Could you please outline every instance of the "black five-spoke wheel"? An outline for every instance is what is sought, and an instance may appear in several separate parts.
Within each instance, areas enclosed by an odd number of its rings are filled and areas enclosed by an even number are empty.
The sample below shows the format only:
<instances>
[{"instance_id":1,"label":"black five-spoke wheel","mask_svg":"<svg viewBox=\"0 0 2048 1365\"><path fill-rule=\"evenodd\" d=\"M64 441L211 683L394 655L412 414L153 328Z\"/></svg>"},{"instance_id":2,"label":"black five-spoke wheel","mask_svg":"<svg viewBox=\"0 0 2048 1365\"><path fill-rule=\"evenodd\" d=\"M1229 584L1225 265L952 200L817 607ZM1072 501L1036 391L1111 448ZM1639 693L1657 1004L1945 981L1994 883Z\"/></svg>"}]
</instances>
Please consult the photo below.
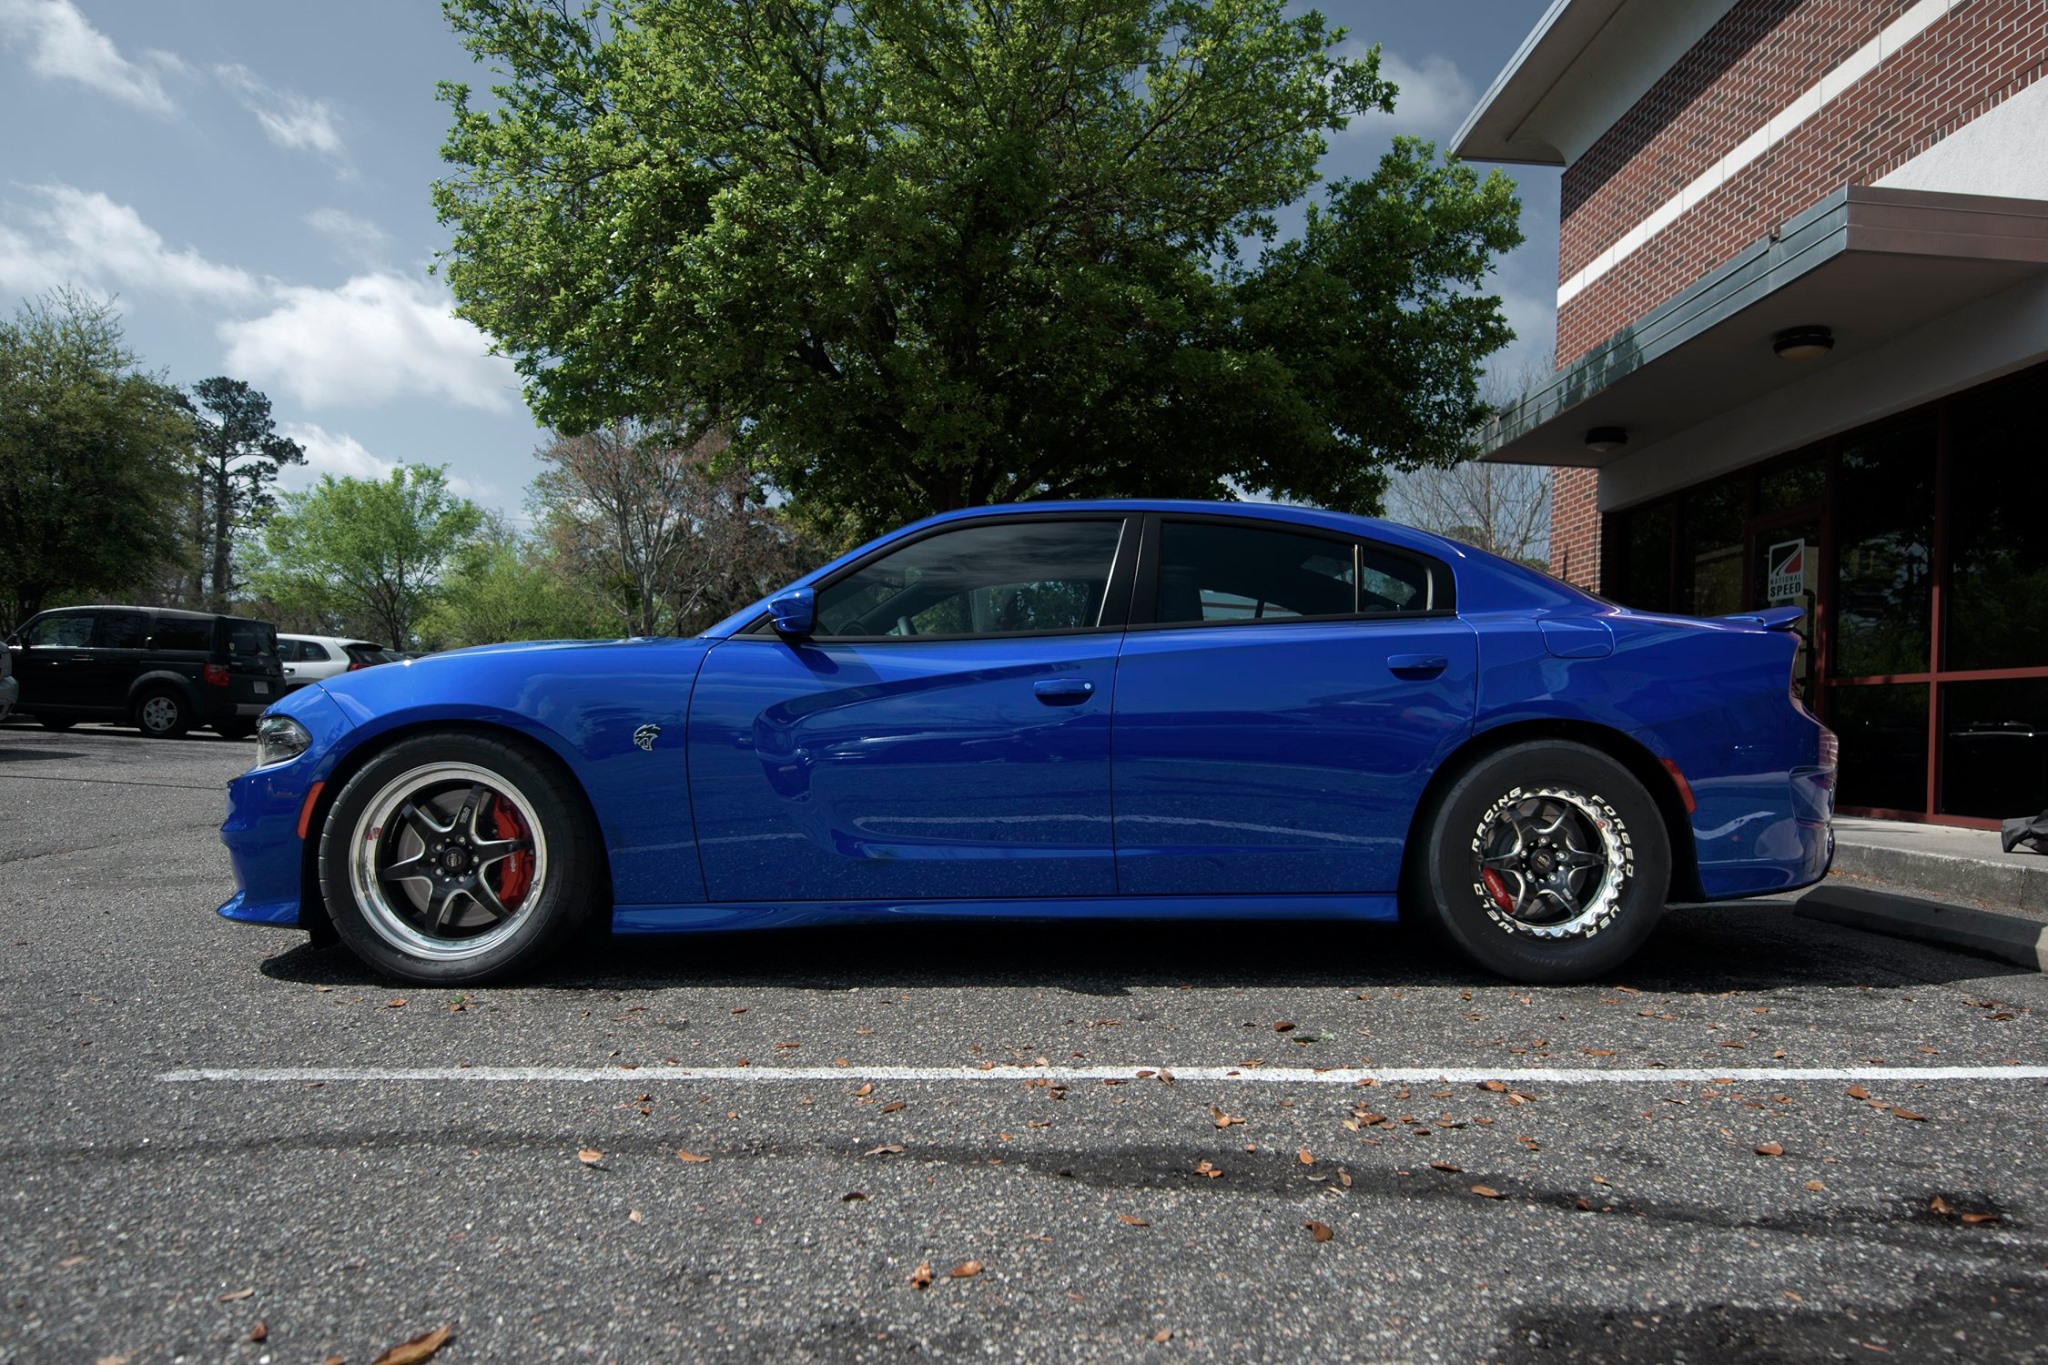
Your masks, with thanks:
<instances>
[{"instance_id":1,"label":"black five-spoke wheel","mask_svg":"<svg viewBox=\"0 0 2048 1365\"><path fill-rule=\"evenodd\" d=\"M1544 740L1512 745L1483 756L1459 773L1417 825L1422 844L1413 851L1403 904L1463 952L1503 976L1533 984L1582 980L1619 966L1649 936L1660 916L1670 884L1669 836L1655 801L1624 764L1604 752L1570 741Z\"/></svg>"},{"instance_id":2,"label":"black five-spoke wheel","mask_svg":"<svg viewBox=\"0 0 2048 1365\"><path fill-rule=\"evenodd\" d=\"M405 979L450 984L480 981L532 964L563 939L596 908L591 871L598 852L587 812L566 773L549 757L514 744L469 733L408 739L382 752L348 781L323 825L320 868L330 916L339 935L375 966Z\"/></svg>"}]
</instances>

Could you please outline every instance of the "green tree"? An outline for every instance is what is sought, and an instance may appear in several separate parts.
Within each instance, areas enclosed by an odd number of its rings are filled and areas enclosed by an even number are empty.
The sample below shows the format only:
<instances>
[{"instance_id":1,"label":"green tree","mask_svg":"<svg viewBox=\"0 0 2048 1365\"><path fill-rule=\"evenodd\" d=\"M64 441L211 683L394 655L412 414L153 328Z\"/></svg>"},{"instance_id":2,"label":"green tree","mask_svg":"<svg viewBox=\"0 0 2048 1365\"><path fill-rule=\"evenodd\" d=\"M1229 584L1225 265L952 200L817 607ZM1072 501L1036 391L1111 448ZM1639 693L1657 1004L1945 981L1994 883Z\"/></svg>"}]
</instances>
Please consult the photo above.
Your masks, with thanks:
<instances>
[{"instance_id":1,"label":"green tree","mask_svg":"<svg viewBox=\"0 0 2048 1365\"><path fill-rule=\"evenodd\" d=\"M481 533L455 552L443 590L421 625L422 640L431 647L444 648L523 640L601 637L618 634L617 614L601 595L577 580L551 553L547 543L539 537L520 535L497 516L487 516Z\"/></svg>"},{"instance_id":2,"label":"green tree","mask_svg":"<svg viewBox=\"0 0 2048 1365\"><path fill-rule=\"evenodd\" d=\"M111 305L65 290L23 305L11 321L0 322L0 622L12 627L61 593L123 595L178 557L176 500L184 482L191 427L177 390L139 369Z\"/></svg>"},{"instance_id":3,"label":"green tree","mask_svg":"<svg viewBox=\"0 0 2048 1365\"><path fill-rule=\"evenodd\" d=\"M206 609L225 612L237 586L233 569L233 547L236 536L253 528L276 504L270 490L282 465L304 463L306 453L297 443L276 433L269 398L243 381L221 376L200 380L190 391L197 408L194 421L201 533L199 560L207 569Z\"/></svg>"},{"instance_id":4,"label":"green tree","mask_svg":"<svg viewBox=\"0 0 2048 1365\"><path fill-rule=\"evenodd\" d=\"M449 493L444 469L432 466L401 466L383 481L323 475L315 488L285 495L263 532L263 563L253 576L257 588L288 612L369 623L395 648L411 649L418 626L441 593L445 574L458 550L477 532L484 518L474 503Z\"/></svg>"},{"instance_id":5,"label":"green tree","mask_svg":"<svg viewBox=\"0 0 2048 1365\"><path fill-rule=\"evenodd\" d=\"M1335 185L1302 241L1272 246L1273 214L1309 192L1328 130L1395 99L1374 50L1347 59L1319 13L1288 17L1276 0L603 0L577 8L551 0L446 0L445 11L471 54L502 72L489 107L473 106L466 85L441 87L454 117L435 205L455 236L444 266L460 308L516 359L537 415L566 432L702 405L735 432L804 516L869 526L986 500L1148 493L1225 496L1240 486L1363 509L1377 505L1381 465L1446 459L1463 449L1476 415L1478 361L1508 336L1496 299L1475 293L1492 255L1520 241L1510 182L1439 163L1424 144L1402 143L1373 178Z\"/></svg>"}]
</instances>

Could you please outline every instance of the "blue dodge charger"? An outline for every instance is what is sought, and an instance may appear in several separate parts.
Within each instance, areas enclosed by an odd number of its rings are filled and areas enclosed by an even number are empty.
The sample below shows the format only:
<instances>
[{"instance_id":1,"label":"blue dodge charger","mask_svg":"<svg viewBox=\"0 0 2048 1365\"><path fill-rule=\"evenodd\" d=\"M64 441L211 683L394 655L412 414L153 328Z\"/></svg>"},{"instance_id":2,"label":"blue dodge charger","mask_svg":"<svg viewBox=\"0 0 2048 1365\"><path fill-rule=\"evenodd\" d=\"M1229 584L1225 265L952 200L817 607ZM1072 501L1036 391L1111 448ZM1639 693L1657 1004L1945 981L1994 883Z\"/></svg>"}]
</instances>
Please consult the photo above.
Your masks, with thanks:
<instances>
[{"instance_id":1,"label":"blue dodge charger","mask_svg":"<svg viewBox=\"0 0 2048 1365\"><path fill-rule=\"evenodd\" d=\"M1781 892L1817 881L1827 869L1836 743L1793 693L1796 608L1708 620L1631 612L1454 541L1375 520L1291 506L1124 501L985 508L942 515L882 537L693 638L523 644L466 650L340 676L291 694L262 718L257 766L230 785L224 835L240 885L222 915L338 937L375 969L412 982L468 984L541 967L585 926L635 933L809 924L887 916L1338 918L1423 921L1485 968L1522 982L1576 981L1614 968L1649 936L1666 903Z\"/></svg>"}]
</instances>

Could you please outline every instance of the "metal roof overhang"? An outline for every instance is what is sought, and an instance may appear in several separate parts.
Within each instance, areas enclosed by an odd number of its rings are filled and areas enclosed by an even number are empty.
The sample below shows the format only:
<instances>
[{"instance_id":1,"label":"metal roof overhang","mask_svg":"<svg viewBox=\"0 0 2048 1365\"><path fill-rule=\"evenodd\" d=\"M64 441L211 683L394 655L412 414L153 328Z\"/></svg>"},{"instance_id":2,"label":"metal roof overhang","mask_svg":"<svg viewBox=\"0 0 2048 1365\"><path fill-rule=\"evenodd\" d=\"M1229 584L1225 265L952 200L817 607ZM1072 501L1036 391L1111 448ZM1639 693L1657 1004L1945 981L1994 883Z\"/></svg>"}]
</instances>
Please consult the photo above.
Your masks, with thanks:
<instances>
[{"instance_id":1,"label":"metal roof overhang","mask_svg":"<svg viewBox=\"0 0 2048 1365\"><path fill-rule=\"evenodd\" d=\"M1721 413L1843 361L2048 269L2048 201L1850 186L1836 191L1528 393L1494 423L1482 441L1482 458L1493 462L1601 467ZM1833 330L1834 350L1819 360L1788 360L1775 355L1771 342L1783 329L1823 325ZM1583 443L1589 428L1612 426L1627 430L1627 446L1602 455Z\"/></svg>"}]
</instances>

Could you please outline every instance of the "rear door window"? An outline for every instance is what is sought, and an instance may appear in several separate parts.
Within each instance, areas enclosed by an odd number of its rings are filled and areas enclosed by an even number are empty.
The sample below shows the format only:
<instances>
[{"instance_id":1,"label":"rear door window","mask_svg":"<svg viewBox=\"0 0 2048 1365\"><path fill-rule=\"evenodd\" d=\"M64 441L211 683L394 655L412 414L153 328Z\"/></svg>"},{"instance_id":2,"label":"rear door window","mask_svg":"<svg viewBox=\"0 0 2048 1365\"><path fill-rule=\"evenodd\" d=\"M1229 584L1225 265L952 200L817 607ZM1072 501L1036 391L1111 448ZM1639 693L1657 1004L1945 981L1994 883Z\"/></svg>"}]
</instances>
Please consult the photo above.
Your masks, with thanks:
<instances>
[{"instance_id":1,"label":"rear door window","mask_svg":"<svg viewBox=\"0 0 2048 1365\"><path fill-rule=\"evenodd\" d=\"M276 654L275 628L266 623L244 620L229 620L230 652L237 657L255 657L267 654Z\"/></svg>"},{"instance_id":2,"label":"rear door window","mask_svg":"<svg viewBox=\"0 0 2048 1365\"><path fill-rule=\"evenodd\" d=\"M140 650L147 647L149 617L142 611L104 611L99 613L93 640L96 648Z\"/></svg>"},{"instance_id":3,"label":"rear door window","mask_svg":"<svg viewBox=\"0 0 2048 1365\"><path fill-rule=\"evenodd\" d=\"M307 662L324 662L331 661L331 655L323 644L311 641L296 642L297 660Z\"/></svg>"},{"instance_id":4,"label":"rear door window","mask_svg":"<svg viewBox=\"0 0 2048 1365\"><path fill-rule=\"evenodd\" d=\"M1240 524L1167 520L1163 525L1154 620L1161 624L1198 624L1420 612L1432 609L1431 570L1419 560L1345 538Z\"/></svg>"}]
</instances>

